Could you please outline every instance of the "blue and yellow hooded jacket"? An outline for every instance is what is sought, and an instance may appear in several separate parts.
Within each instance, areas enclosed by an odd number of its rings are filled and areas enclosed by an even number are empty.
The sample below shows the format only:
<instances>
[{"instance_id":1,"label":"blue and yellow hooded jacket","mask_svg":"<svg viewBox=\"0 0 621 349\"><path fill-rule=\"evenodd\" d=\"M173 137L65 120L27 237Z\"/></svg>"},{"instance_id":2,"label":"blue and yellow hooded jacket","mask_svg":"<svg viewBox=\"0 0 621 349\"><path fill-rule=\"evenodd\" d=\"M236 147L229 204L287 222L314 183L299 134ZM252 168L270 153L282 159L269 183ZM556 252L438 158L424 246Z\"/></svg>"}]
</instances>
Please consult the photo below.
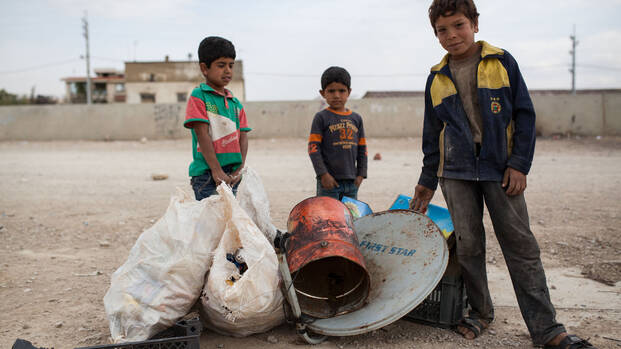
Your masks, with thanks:
<instances>
[{"instance_id":1,"label":"blue and yellow hooded jacket","mask_svg":"<svg viewBox=\"0 0 621 349\"><path fill-rule=\"evenodd\" d=\"M478 97L483 124L482 141L479 156L477 157L467 116L452 79L448 63L448 55L438 64L433 67L427 81L425 93L425 109L423 135L423 169L418 183L433 190L437 188L438 177L478 181L502 181L503 175L508 166L526 174L530 171L535 145L535 112L526 86L516 61L508 52L490 45L483 41L478 41L482 48L477 74Z\"/></svg>"}]
</instances>

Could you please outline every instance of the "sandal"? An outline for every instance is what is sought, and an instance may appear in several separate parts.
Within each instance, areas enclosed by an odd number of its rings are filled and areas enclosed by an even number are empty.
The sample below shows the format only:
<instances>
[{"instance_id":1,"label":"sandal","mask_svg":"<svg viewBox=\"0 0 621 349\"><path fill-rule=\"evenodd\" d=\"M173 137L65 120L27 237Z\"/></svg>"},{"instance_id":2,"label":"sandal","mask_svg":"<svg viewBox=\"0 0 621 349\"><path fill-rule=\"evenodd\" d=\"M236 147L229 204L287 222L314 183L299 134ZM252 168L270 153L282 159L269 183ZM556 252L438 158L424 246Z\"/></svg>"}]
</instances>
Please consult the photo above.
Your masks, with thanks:
<instances>
[{"instance_id":1,"label":"sandal","mask_svg":"<svg viewBox=\"0 0 621 349\"><path fill-rule=\"evenodd\" d=\"M575 335L568 335L564 337L558 345L545 345L543 349L579 349L583 348L598 349L587 341Z\"/></svg>"},{"instance_id":2,"label":"sandal","mask_svg":"<svg viewBox=\"0 0 621 349\"><path fill-rule=\"evenodd\" d=\"M465 338L469 340L475 339L480 336L483 331L489 327L489 323L483 319L464 317L459 323L456 328L456 332L460 334ZM472 334L472 337L467 335Z\"/></svg>"}]
</instances>

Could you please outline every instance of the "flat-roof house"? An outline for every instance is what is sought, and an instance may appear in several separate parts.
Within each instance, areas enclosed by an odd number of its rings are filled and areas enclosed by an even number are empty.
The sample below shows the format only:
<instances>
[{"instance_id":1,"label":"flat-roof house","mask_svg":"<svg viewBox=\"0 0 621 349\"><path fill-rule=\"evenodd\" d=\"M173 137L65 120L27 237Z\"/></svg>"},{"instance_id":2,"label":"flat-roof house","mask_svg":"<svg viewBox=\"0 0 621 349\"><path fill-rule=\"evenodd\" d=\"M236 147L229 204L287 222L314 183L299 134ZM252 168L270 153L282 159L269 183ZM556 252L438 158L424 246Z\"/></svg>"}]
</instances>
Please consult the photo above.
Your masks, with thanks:
<instances>
[{"instance_id":1,"label":"flat-roof house","mask_svg":"<svg viewBox=\"0 0 621 349\"><path fill-rule=\"evenodd\" d=\"M120 72L113 68L99 68L94 70L96 76L91 78L91 97L93 103L123 103L126 101L125 88L125 78L123 72ZM86 103L87 97L87 78L85 77L67 77L62 79L66 85L66 102L75 104Z\"/></svg>"},{"instance_id":2,"label":"flat-roof house","mask_svg":"<svg viewBox=\"0 0 621 349\"><path fill-rule=\"evenodd\" d=\"M164 61L142 62L125 62L125 72L121 72L108 68L94 69L96 76L91 78L92 86L92 103L129 103L133 104L146 103L185 103L193 88L206 81L200 70L198 61L169 61L167 56ZM62 79L66 84L66 103L86 103L86 77L67 77ZM243 63L240 59L235 61L233 80L226 86L241 102L245 101L245 88L243 72Z\"/></svg>"},{"instance_id":3,"label":"flat-roof house","mask_svg":"<svg viewBox=\"0 0 621 349\"><path fill-rule=\"evenodd\" d=\"M127 96L127 103L174 103L185 102L193 89L206 80L200 71L198 61L170 61L166 60L162 62L125 62L125 85ZM245 101L245 91L242 60L235 61L233 79L226 87L241 101Z\"/></svg>"}]
</instances>

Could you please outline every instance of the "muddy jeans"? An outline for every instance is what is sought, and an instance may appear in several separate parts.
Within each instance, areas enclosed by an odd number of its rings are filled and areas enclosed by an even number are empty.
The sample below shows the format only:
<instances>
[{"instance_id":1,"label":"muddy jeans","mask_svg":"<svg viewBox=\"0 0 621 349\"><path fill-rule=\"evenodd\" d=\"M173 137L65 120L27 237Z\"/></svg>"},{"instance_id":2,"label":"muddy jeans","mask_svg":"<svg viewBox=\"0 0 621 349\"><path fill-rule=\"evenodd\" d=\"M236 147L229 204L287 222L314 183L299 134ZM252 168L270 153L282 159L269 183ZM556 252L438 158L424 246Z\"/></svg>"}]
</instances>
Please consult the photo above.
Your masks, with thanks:
<instances>
[{"instance_id":1,"label":"muddy jeans","mask_svg":"<svg viewBox=\"0 0 621 349\"><path fill-rule=\"evenodd\" d=\"M526 204L523 194L515 196L507 196L500 182L477 182L440 178L440 185L455 227L457 253L462 269L467 295L471 308L469 317L490 320L494 319L494 311L487 281L485 247L485 233L483 223L483 205L484 201L490 215L495 233L505 259L519 306L524 320L535 345L543 345L565 330L562 324L555 321L556 313L551 301L541 260L539 246L530 228Z\"/></svg>"}]
</instances>

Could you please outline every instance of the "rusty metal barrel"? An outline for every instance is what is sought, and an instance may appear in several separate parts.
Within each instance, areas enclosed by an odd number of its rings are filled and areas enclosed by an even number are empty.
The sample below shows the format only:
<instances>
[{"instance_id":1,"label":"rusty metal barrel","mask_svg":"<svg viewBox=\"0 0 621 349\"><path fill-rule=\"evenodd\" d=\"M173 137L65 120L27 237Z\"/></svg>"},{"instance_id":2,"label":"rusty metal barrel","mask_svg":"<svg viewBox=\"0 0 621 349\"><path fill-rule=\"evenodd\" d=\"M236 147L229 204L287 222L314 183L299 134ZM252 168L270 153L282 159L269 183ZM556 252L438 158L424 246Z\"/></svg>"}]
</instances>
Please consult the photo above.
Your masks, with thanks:
<instances>
[{"instance_id":1,"label":"rusty metal barrel","mask_svg":"<svg viewBox=\"0 0 621 349\"><path fill-rule=\"evenodd\" d=\"M338 200L327 197L313 197L304 200L296 205L289 214L287 225L289 236L286 248L286 256L293 283L302 313L318 318L329 318L357 310L363 306L369 294L370 278L363 256L359 249L359 242L353 227L353 218L348 208Z\"/></svg>"}]
</instances>

